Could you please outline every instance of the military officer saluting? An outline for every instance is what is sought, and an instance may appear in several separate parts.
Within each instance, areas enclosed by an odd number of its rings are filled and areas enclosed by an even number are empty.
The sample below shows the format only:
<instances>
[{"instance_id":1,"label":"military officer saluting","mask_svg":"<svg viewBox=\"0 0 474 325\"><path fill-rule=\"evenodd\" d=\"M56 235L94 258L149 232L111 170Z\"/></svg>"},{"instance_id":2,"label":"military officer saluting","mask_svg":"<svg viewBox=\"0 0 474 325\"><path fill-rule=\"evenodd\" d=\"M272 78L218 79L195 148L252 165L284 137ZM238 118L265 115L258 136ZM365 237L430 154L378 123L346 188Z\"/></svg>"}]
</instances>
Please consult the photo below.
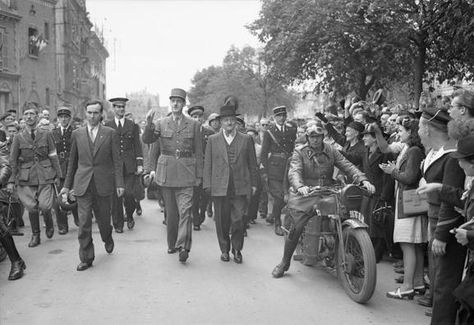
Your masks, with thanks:
<instances>
[{"instance_id":1,"label":"military officer saluting","mask_svg":"<svg viewBox=\"0 0 474 325\"><path fill-rule=\"evenodd\" d=\"M186 92L182 89L176 88L171 91L170 99L171 115L160 120L155 124L153 123L154 113L150 112L147 117L147 122L142 139L145 144L150 144L159 139L161 153L158 159L155 181L161 186L166 209L168 253L172 254L179 250L179 261L183 263L188 259L191 247L192 229L192 216L193 188L202 182L203 160L202 138L199 123L193 119L185 116L182 112L186 102Z\"/></svg>"},{"instance_id":2,"label":"military officer saluting","mask_svg":"<svg viewBox=\"0 0 474 325\"><path fill-rule=\"evenodd\" d=\"M46 236L51 239L54 233L53 222L51 212L55 195L53 185L55 182L59 183L59 179L62 175L60 167L55 144L51 132L37 127L39 119L38 113L38 109L35 104L30 104L24 111L23 116L26 125L24 130L19 133L15 136L11 147L10 162L12 173L7 188L9 191L13 191L16 182L17 185L17 193L22 203L29 213L30 222L32 230L32 237L28 247L34 247L40 245L40 232L39 209L43 214L44 220L46 227Z\"/></svg>"},{"instance_id":3,"label":"military officer saluting","mask_svg":"<svg viewBox=\"0 0 474 325\"><path fill-rule=\"evenodd\" d=\"M295 127L289 123L285 123L287 118L287 111L285 106L278 106L273 109L275 124L269 127L264 133L261 152L261 160L264 170L264 179L267 179L269 192L272 196L274 200L271 217L266 219L268 223L275 222L275 233L280 236L284 236L281 227L281 209L285 206L284 199L284 195L283 182L288 158L290 158L294 149L297 131Z\"/></svg>"},{"instance_id":4,"label":"military officer saluting","mask_svg":"<svg viewBox=\"0 0 474 325\"><path fill-rule=\"evenodd\" d=\"M105 125L116 130L120 146L119 148L125 186L125 192L123 197L118 197L116 193L113 195L112 206L112 211L113 225L117 233L123 233L124 218L123 207L125 206L126 219L128 228L132 229L135 224L133 214L136 208L136 202L133 193L134 183L140 180L136 176L143 173L143 159L142 144L140 140L140 130L138 125L131 120L125 118L125 109L128 98L118 97L108 100L112 103L114 114L114 119L106 121Z\"/></svg>"},{"instance_id":5,"label":"military officer saluting","mask_svg":"<svg viewBox=\"0 0 474 325\"><path fill-rule=\"evenodd\" d=\"M62 173L62 177L60 179L60 187L58 191L62 188L67 170L71 145L71 136L72 132L75 128L71 124L72 111L69 107L63 106L57 109L57 115L58 125L52 131L53 137L56 145L56 149ZM61 235L67 234L68 230L67 211L63 210L59 207L57 207L57 217L58 233ZM78 226L78 216L77 205L72 210L75 224Z\"/></svg>"},{"instance_id":6,"label":"military officer saluting","mask_svg":"<svg viewBox=\"0 0 474 325\"><path fill-rule=\"evenodd\" d=\"M205 215L209 199L209 197L203 189L202 184L194 188L193 207L192 206L194 230L199 231L201 225L205 219ZM193 106L188 109L188 114L194 119L200 123L200 129L202 138L203 146L203 153L204 155L206 146L209 136L213 135L215 132L203 124L205 120L204 117L204 107L200 106Z\"/></svg>"}]
</instances>

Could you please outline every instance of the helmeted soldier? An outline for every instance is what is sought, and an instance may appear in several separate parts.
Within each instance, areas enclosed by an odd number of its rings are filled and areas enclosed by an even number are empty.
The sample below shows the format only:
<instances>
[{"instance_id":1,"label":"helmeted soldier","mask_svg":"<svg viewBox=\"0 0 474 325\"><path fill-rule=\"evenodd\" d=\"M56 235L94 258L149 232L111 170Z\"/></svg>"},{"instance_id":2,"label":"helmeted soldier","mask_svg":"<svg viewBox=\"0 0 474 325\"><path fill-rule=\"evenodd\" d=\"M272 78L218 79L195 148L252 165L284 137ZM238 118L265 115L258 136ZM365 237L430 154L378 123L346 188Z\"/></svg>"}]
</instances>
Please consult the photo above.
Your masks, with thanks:
<instances>
[{"instance_id":1,"label":"helmeted soldier","mask_svg":"<svg viewBox=\"0 0 474 325\"><path fill-rule=\"evenodd\" d=\"M42 129L36 127L39 119L37 105L30 105L24 110L25 129L15 136L11 147L10 164L12 170L12 174L9 181L8 188L12 192L16 182L18 196L25 207L28 211L33 234L28 247L34 247L40 244L40 233L39 210L43 213L44 221L46 225L46 236L51 239L54 233L53 222L51 212L55 195L54 192L53 184L58 183L62 175L53 136L50 131Z\"/></svg>"},{"instance_id":2,"label":"helmeted soldier","mask_svg":"<svg viewBox=\"0 0 474 325\"><path fill-rule=\"evenodd\" d=\"M140 140L140 129L138 125L131 120L125 118L125 109L128 98L118 97L108 100L112 103L115 116L113 120L106 121L105 125L115 129L119 138L120 152L120 156L123 166L123 173L125 185L125 193L123 197L119 197L115 194L113 197L112 209L113 225L117 233L122 233L124 221L123 206L125 207L127 226L130 229L134 228L135 222L133 218L133 214L136 208L136 203L133 190L136 182L141 180L136 176L143 173L143 157L142 144Z\"/></svg>"},{"instance_id":3,"label":"helmeted soldier","mask_svg":"<svg viewBox=\"0 0 474 325\"><path fill-rule=\"evenodd\" d=\"M57 113L58 125L54 128L52 132L56 146L60 166L63 174L60 180L60 187L58 191L62 188L67 170L71 145L71 136L72 132L75 128L71 125L72 115L72 111L69 107L63 106L58 108ZM68 232L68 223L67 216L68 212L57 206L57 218L58 232L61 236ZM78 226L78 218L77 205L72 210L76 226Z\"/></svg>"},{"instance_id":4,"label":"helmeted soldier","mask_svg":"<svg viewBox=\"0 0 474 325\"><path fill-rule=\"evenodd\" d=\"M193 187L199 185L202 181L203 158L202 139L199 123L183 114L182 110L186 102L186 92L182 89L176 88L171 91L170 99L171 115L160 120L155 125L153 121L154 113L147 114L147 123L143 135L143 143L150 144L159 139L161 152L157 162L156 175L155 181L161 186L164 200L167 220L168 253L172 254L179 250L179 261L183 263L188 259L191 247L192 229L192 210Z\"/></svg>"},{"instance_id":5,"label":"helmeted soldier","mask_svg":"<svg viewBox=\"0 0 474 325\"><path fill-rule=\"evenodd\" d=\"M193 218L194 230L199 231L201 225L205 219L205 214L209 200L209 196L204 191L201 184L200 186L196 186L194 189L193 205L192 209L193 213ZM201 134L203 142L203 153L204 155L206 146L209 136L213 135L215 132L208 127L203 124L204 120L204 107L200 106L193 106L188 109L188 113L191 117L199 122L200 126Z\"/></svg>"},{"instance_id":6,"label":"helmeted soldier","mask_svg":"<svg viewBox=\"0 0 474 325\"><path fill-rule=\"evenodd\" d=\"M284 199L284 194L283 183L287 161L293 152L295 143L297 130L292 124L286 123L287 115L287 111L285 106L278 106L273 109L275 124L271 126L265 131L263 139L261 155L261 160L264 170L264 179L268 179L268 189L274 200L273 204L271 217L267 217L267 222L271 223L275 222L275 233L283 237L283 231L281 228L281 209L285 206Z\"/></svg>"}]
</instances>

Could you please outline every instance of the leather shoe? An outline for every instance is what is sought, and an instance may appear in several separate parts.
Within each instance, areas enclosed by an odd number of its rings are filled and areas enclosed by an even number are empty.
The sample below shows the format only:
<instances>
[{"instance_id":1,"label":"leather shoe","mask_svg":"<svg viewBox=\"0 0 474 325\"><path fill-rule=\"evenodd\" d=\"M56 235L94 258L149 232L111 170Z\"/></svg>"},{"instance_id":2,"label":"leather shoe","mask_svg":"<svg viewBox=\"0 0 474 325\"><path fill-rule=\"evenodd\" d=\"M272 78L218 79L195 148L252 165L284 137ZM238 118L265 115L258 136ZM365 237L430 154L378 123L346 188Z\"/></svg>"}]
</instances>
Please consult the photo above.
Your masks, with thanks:
<instances>
[{"instance_id":1,"label":"leather shoe","mask_svg":"<svg viewBox=\"0 0 474 325\"><path fill-rule=\"evenodd\" d=\"M425 307L432 307L432 300L431 298L427 296L423 296L416 300L417 304L418 304Z\"/></svg>"},{"instance_id":2,"label":"leather shoe","mask_svg":"<svg viewBox=\"0 0 474 325\"><path fill-rule=\"evenodd\" d=\"M88 262L88 263L85 262L81 262L77 267L77 271L83 271L91 267L92 266L92 262Z\"/></svg>"},{"instance_id":3,"label":"leather shoe","mask_svg":"<svg viewBox=\"0 0 474 325\"><path fill-rule=\"evenodd\" d=\"M235 263L240 264L241 264L243 259L242 255L240 251L234 251L233 254L234 254L234 258L233 258Z\"/></svg>"},{"instance_id":4,"label":"leather shoe","mask_svg":"<svg viewBox=\"0 0 474 325\"><path fill-rule=\"evenodd\" d=\"M68 233L68 230L64 228L60 228L58 231L59 236L60 235L64 235Z\"/></svg>"},{"instance_id":5,"label":"leather shoe","mask_svg":"<svg viewBox=\"0 0 474 325\"><path fill-rule=\"evenodd\" d=\"M194 225L193 228L194 231L200 231L201 230L200 225Z\"/></svg>"},{"instance_id":6,"label":"leather shoe","mask_svg":"<svg viewBox=\"0 0 474 325\"><path fill-rule=\"evenodd\" d=\"M169 254L173 254L177 252L179 250L175 248L168 248L167 253Z\"/></svg>"},{"instance_id":7,"label":"leather shoe","mask_svg":"<svg viewBox=\"0 0 474 325\"><path fill-rule=\"evenodd\" d=\"M139 208L137 208L136 211L137 215L140 216L142 215L142 211L141 207Z\"/></svg>"},{"instance_id":8,"label":"leather shoe","mask_svg":"<svg viewBox=\"0 0 474 325\"><path fill-rule=\"evenodd\" d=\"M38 234L33 234L30 241L28 245L28 247L35 247L39 245L41 241L40 239L40 235Z\"/></svg>"},{"instance_id":9,"label":"leather shoe","mask_svg":"<svg viewBox=\"0 0 474 325\"><path fill-rule=\"evenodd\" d=\"M274 220L270 217L266 217L266 218L265 220L268 225L270 225L274 224Z\"/></svg>"},{"instance_id":10,"label":"leather shoe","mask_svg":"<svg viewBox=\"0 0 474 325\"><path fill-rule=\"evenodd\" d=\"M133 229L135 225L135 222L133 218L129 218L127 221L127 226L129 230Z\"/></svg>"},{"instance_id":11,"label":"leather shoe","mask_svg":"<svg viewBox=\"0 0 474 325\"><path fill-rule=\"evenodd\" d=\"M276 226L275 229L275 234L279 236L284 236L284 233L280 226Z\"/></svg>"},{"instance_id":12,"label":"leather shoe","mask_svg":"<svg viewBox=\"0 0 474 325\"><path fill-rule=\"evenodd\" d=\"M425 311L425 316L430 317L432 317L432 309L431 308Z\"/></svg>"},{"instance_id":13,"label":"leather shoe","mask_svg":"<svg viewBox=\"0 0 474 325\"><path fill-rule=\"evenodd\" d=\"M179 260L181 263L185 263L187 260L189 256L189 252L185 249L180 249L179 256Z\"/></svg>"},{"instance_id":14,"label":"leather shoe","mask_svg":"<svg viewBox=\"0 0 474 325\"><path fill-rule=\"evenodd\" d=\"M282 263L280 263L274 268L272 272L272 276L275 278L281 278L284 274L284 272L288 271L289 267L289 265Z\"/></svg>"},{"instance_id":15,"label":"leather shoe","mask_svg":"<svg viewBox=\"0 0 474 325\"><path fill-rule=\"evenodd\" d=\"M23 276L24 272L23 272L26 267L26 265L24 261L20 258L19 260L12 262L11 267L11 269L9 275L8 280L15 280L19 279Z\"/></svg>"},{"instance_id":16,"label":"leather shoe","mask_svg":"<svg viewBox=\"0 0 474 325\"><path fill-rule=\"evenodd\" d=\"M123 233L123 229L121 228L116 228L115 231L117 233Z\"/></svg>"},{"instance_id":17,"label":"leather shoe","mask_svg":"<svg viewBox=\"0 0 474 325\"><path fill-rule=\"evenodd\" d=\"M111 254L113 251L114 247L114 243L113 238L109 238L111 239L107 241L104 245L105 249L108 254Z\"/></svg>"},{"instance_id":18,"label":"leather shoe","mask_svg":"<svg viewBox=\"0 0 474 325\"><path fill-rule=\"evenodd\" d=\"M53 237L54 233L54 227L50 227L52 228L46 228L46 229L45 233L47 238L50 239Z\"/></svg>"},{"instance_id":19,"label":"leather shoe","mask_svg":"<svg viewBox=\"0 0 474 325\"><path fill-rule=\"evenodd\" d=\"M222 253L220 257L221 261L225 262L229 262L230 260L229 253L225 252L226 253Z\"/></svg>"}]
</instances>

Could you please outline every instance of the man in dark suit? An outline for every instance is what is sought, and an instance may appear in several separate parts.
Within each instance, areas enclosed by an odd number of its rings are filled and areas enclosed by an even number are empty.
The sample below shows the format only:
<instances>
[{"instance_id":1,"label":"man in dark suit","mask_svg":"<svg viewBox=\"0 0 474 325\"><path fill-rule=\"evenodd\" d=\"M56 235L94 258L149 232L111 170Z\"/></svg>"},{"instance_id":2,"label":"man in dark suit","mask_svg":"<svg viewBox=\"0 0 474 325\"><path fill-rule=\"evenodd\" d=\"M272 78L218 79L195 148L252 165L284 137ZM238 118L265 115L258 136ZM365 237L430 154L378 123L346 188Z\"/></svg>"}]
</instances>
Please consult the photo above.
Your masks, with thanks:
<instances>
[{"instance_id":1,"label":"man in dark suit","mask_svg":"<svg viewBox=\"0 0 474 325\"><path fill-rule=\"evenodd\" d=\"M247 198L255 193L257 186L257 169L256 156L252 138L248 135L237 131L236 111L234 106L223 106L220 110L220 118L223 131L209 137L205 157L203 176L203 186L210 194L213 199L215 210L216 229L221 253L221 261L229 261L229 252L232 248L235 263L242 263L242 251L244 239L244 215L247 209ZM229 239L229 232L230 228L232 233Z\"/></svg>"},{"instance_id":2,"label":"man in dark suit","mask_svg":"<svg viewBox=\"0 0 474 325\"><path fill-rule=\"evenodd\" d=\"M105 245L105 249L109 254L113 252L114 242L112 237L111 214L111 198L115 191L120 198L124 192L123 171L119 154L119 147L118 138L114 129L101 125L100 121L103 113L103 104L99 101L91 101L86 104L86 116L87 122L86 126L73 131L69 164L66 179L61 193L63 200L68 197L72 188L78 204L79 220L79 232L78 237L80 246L79 251L80 263L76 269L81 272L92 266L94 258L94 248L91 229L92 225L92 209L97 222L101 237Z\"/></svg>"},{"instance_id":3,"label":"man in dark suit","mask_svg":"<svg viewBox=\"0 0 474 325\"><path fill-rule=\"evenodd\" d=\"M188 258L191 247L192 233L192 210L193 187L199 185L202 180L203 154L200 127L198 122L184 115L182 111L186 101L186 92L182 89L176 88L171 91L170 99L171 115L158 121L155 127L153 121L154 113L150 113L147 117L147 123L142 138L144 143L150 144L158 140L160 141L160 155L157 161L155 182L161 186L165 206L167 225L168 253L172 254L179 251L179 261L185 263Z\"/></svg>"},{"instance_id":4,"label":"man in dark suit","mask_svg":"<svg viewBox=\"0 0 474 325\"><path fill-rule=\"evenodd\" d=\"M264 133L261 152L261 162L264 168L263 179L268 183L268 190L274 200L272 210L272 216L267 218L267 222L271 223L275 222L275 233L280 236L284 234L281 228L281 211L285 205L284 200L284 194L283 183L287 161L294 149L297 130L292 124L286 123L287 115L286 107L282 106L278 106L273 109L275 124L270 126Z\"/></svg>"},{"instance_id":5,"label":"man in dark suit","mask_svg":"<svg viewBox=\"0 0 474 325\"><path fill-rule=\"evenodd\" d=\"M199 232L201 224L205 221L205 215L209 200L209 197L203 189L202 185L194 187L193 208L192 206L194 230ZM203 117L204 113L204 107L200 106L193 106L188 109L188 114L194 119L200 123L200 127L203 145L203 154L205 151L206 147L209 136L213 135L215 132L208 127L202 124L205 121Z\"/></svg>"},{"instance_id":6,"label":"man in dark suit","mask_svg":"<svg viewBox=\"0 0 474 325\"><path fill-rule=\"evenodd\" d=\"M125 187L125 192L123 198L113 194L112 211L113 225L117 233L123 233L124 218L123 207L124 205L127 218L127 228L133 229L135 222L133 218L133 214L137 206L133 192L134 184L140 180L136 176L143 173L143 159L142 144L140 138L139 126L131 120L125 118L125 107L128 99L119 97L108 100L112 103L115 116L113 120L106 121L105 125L116 130L119 141L119 147L120 157L122 164Z\"/></svg>"},{"instance_id":7,"label":"man in dark suit","mask_svg":"<svg viewBox=\"0 0 474 325\"><path fill-rule=\"evenodd\" d=\"M60 184L59 189L63 186L67 171L70 150L71 148L71 138L72 132L75 128L70 124L72 112L70 108L64 106L58 108L57 112L58 126L52 130L53 137L56 145L56 149L62 173L62 177L60 179ZM68 232L68 223L67 216L68 212L62 209L58 206L55 207L57 216L58 232L61 236ZM77 206L72 209L72 213L74 217L74 221L78 226L78 215Z\"/></svg>"}]
</instances>

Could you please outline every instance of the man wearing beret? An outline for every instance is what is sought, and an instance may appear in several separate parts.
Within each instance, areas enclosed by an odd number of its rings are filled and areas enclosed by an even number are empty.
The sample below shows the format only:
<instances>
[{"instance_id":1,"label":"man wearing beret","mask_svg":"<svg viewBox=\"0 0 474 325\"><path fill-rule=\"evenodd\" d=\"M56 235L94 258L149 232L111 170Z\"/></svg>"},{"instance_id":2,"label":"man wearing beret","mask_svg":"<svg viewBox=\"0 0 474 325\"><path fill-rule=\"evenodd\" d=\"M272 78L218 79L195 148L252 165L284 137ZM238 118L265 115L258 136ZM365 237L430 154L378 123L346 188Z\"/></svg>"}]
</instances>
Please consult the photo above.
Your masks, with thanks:
<instances>
[{"instance_id":1,"label":"man wearing beret","mask_svg":"<svg viewBox=\"0 0 474 325\"><path fill-rule=\"evenodd\" d=\"M271 218L267 218L267 222L271 223L275 222L275 235L283 236L283 231L281 228L281 209L285 206L284 197L283 180L284 180L287 161L294 149L297 130L293 125L286 123L287 115L287 111L285 106L278 106L273 109L274 118L276 123L270 126L264 134L262 145L261 160L264 170L264 176L263 178L267 180L269 192L274 199Z\"/></svg>"},{"instance_id":2,"label":"man wearing beret","mask_svg":"<svg viewBox=\"0 0 474 325\"><path fill-rule=\"evenodd\" d=\"M223 106L220 110L220 117L222 125L222 132L210 136L206 149L203 177L203 186L213 198L215 209L216 230L221 254L221 260L227 263L230 259L228 251L232 251L235 263L242 263L242 251L244 239L244 215L247 210L247 198L256 193L257 183L257 169L256 156L252 138L248 135L237 131L237 124L235 106ZM229 230L232 235L229 237Z\"/></svg>"},{"instance_id":3,"label":"man wearing beret","mask_svg":"<svg viewBox=\"0 0 474 325\"><path fill-rule=\"evenodd\" d=\"M60 179L60 187L58 190L62 189L67 171L72 140L71 137L72 133L75 128L71 125L72 115L72 111L69 107L64 106L57 108L57 114L58 124L52 131L53 136L56 146L56 148L62 173L62 177ZM61 236L68 232L68 228L67 211L62 210L62 209L56 205L58 232ZM75 224L78 226L78 215L77 206L72 209Z\"/></svg>"},{"instance_id":4,"label":"man wearing beret","mask_svg":"<svg viewBox=\"0 0 474 325\"><path fill-rule=\"evenodd\" d=\"M192 242L192 216L193 188L201 183L202 179L203 157L203 145L199 122L184 115L183 111L186 101L186 92L182 89L176 88L171 90L170 98L171 115L160 120L155 124L153 123L154 113L150 112L147 117L147 123L142 138L144 143L151 144L155 141L159 140L161 153L158 159L155 180L161 187L165 205L167 224L168 253L172 254L179 250L179 261L183 263L187 261Z\"/></svg>"},{"instance_id":5,"label":"man wearing beret","mask_svg":"<svg viewBox=\"0 0 474 325\"><path fill-rule=\"evenodd\" d=\"M128 229L133 229L135 222L133 218L133 214L136 208L136 203L133 189L139 180L137 176L143 173L143 157L142 144L140 140L140 130L138 125L129 119L125 118L125 109L128 98L118 97L108 100L112 103L114 114L114 119L105 122L105 126L115 129L118 137L119 145L119 151L122 164L125 187L125 192L123 197L118 197L116 193L113 196L112 211L113 225L117 233L123 233L124 217L124 205L125 207L126 219Z\"/></svg>"},{"instance_id":6,"label":"man wearing beret","mask_svg":"<svg viewBox=\"0 0 474 325\"><path fill-rule=\"evenodd\" d=\"M193 205L192 209L193 213L193 222L194 226L193 229L198 232L202 223L204 222L206 210L209 200L208 196L203 189L201 184L200 186L196 186L194 189ZM203 143L203 154L204 154L208 138L215 132L207 127L203 125L204 119L203 117L204 113L204 107L200 106L193 106L188 110L188 114L194 119L200 123L200 127Z\"/></svg>"}]
</instances>

